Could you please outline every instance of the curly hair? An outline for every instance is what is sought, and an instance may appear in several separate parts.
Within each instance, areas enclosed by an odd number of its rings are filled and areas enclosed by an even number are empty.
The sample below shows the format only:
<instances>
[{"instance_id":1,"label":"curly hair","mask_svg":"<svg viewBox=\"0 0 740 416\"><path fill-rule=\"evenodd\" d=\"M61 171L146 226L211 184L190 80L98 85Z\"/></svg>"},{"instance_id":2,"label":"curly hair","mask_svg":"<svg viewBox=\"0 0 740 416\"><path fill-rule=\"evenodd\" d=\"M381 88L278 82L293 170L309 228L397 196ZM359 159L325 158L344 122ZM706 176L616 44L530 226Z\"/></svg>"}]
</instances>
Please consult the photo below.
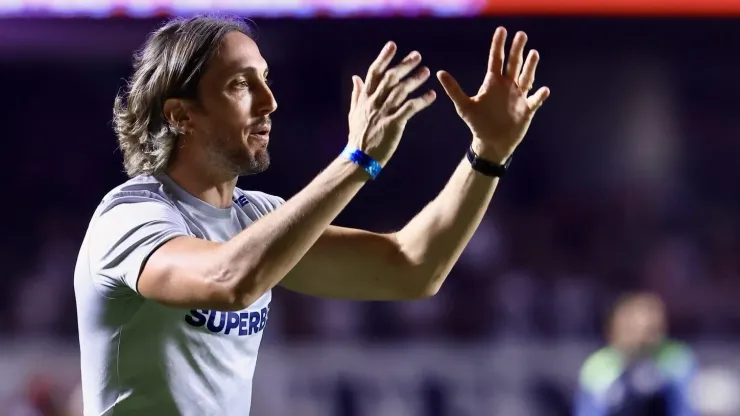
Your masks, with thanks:
<instances>
[{"instance_id":1,"label":"curly hair","mask_svg":"<svg viewBox=\"0 0 740 416\"><path fill-rule=\"evenodd\" d=\"M163 112L164 102L170 98L196 99L198 84L210 60L217 52L224 37L231 32L237 31L253 38L253 29L246 21L236 17L210 16L197 16L189 18L172 19L150 35L144 45L134 56L134 73L128 81L126 89L116 97L113 111L114 115L113 124L124 160L125 171L131 177L143 174L155 175L163 173L167 168L180 131L169 123Z\"/></svg>"}]
</instances>

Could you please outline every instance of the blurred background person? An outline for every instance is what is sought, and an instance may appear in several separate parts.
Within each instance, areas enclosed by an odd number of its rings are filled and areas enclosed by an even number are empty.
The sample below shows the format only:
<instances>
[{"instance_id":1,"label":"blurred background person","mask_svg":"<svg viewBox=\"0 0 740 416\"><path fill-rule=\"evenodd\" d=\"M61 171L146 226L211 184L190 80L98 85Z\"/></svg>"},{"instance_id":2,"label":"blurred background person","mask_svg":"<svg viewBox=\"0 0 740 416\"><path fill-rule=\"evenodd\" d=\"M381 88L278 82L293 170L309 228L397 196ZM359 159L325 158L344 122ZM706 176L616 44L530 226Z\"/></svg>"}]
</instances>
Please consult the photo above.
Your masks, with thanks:
<instances>
[{"instance_id":1,"label":"blurred background person","mask_svg":"<svg viewBox=\"0 0 740 416\"><path fill-rule=\"evenodd\" d=\"M690 348L685 344L666 338L666 313L664 303L656 296L649 293L639 293L626 296L617 302L607 325L609 345L597 351L587 359L582 368L576 402L575 416L691 416L696 414L691 405L690 388L697 369L697 364Z\"/></svg>"},{"instance_id":2,"label":"blurred background person","mask_svg":"<svg viewBox=\"0 0 740 416\"><path fill-rule=\"evenodd\" d=\"M22 393L5 404L4 408L0 407L4 411L0 414L12 416L81 416L83 413L67 413L64 404L64 397L65 391L57 386L43 373L38 373L26 380Z\"/></svg>"}]
</instances>

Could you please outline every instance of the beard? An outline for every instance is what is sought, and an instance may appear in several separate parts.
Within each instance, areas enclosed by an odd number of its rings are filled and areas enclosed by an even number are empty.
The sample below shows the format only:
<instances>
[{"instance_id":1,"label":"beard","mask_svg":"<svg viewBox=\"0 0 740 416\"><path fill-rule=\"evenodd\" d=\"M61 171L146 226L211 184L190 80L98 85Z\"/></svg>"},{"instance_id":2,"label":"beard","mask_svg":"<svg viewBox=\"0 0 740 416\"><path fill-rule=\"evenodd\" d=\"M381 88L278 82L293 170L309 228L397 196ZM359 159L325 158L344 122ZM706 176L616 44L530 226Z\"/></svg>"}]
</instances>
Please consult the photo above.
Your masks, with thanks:
<instances>
[{"instance_id":1,"label":"beard","mask_svg":"<svg viewBox=\"0 0 740 416\"><path fill-rule=\"evenodd\" d=\"M223 138L210 141L207 152L210 165L219 170L228 176L244 176L256 174L266 171L270 164L270 157L266 146L249 146L249 143L244 143L241 138L234 139L230 138Z\"/></svg>"},{"instance_id":2,"label":"beard","mask_svg":"<svg viewBox=\"0 0 740 416\"><path fill-rule=\"evenodd\" d=\"M260 148L250 154L247 151L247 156L243 158L239 161L235 161L235 167L237 171L237 175L240 176L252 175L266 171L270 164L270 158L268 150L265 148Z\"/></svg>"}]
</instances>

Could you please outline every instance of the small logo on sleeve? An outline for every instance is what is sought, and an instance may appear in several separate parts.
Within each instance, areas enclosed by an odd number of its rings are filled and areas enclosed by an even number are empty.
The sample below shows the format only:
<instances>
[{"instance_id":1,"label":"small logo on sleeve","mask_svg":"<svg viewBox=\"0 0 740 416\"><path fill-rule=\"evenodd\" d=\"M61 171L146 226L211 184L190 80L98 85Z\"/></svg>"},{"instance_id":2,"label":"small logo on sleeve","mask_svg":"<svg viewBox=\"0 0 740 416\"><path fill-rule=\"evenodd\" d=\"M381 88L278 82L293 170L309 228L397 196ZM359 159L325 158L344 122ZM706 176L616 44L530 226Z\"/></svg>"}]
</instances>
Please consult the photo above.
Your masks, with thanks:
<instances>
[{"instance_id":1,"label":"small logo on sleeve","mask_svg":"<svg viewBox=\"0 0 740 416\"><path fill-rule=\"evenodd\" d=\"M249 202L247 198L243 195L239 195L238 197L234 199L234 202L238 204L241 207L243 207L250 203Z\"/></svg>"}]
</instances>

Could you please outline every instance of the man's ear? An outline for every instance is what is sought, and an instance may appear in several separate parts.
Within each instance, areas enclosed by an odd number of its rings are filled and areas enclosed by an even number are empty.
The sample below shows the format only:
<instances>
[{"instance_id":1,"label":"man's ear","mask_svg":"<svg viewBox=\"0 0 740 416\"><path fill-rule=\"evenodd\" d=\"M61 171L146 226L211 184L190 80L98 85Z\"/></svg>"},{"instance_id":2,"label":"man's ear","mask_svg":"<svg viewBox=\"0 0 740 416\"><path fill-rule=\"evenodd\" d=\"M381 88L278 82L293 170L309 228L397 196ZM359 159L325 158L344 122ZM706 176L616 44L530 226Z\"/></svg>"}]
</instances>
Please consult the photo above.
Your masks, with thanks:
<instances>
[{"instance_id":1,"label":"man's ear","mask_svg":"<svg viewBox=\"0 0 740 416\"><path fill-rule=\"evenodd\" d=\"M180 134L184 134L193 130L192 119L190 118L188 109L189 107L188 103L184 100L179 98L170 98L165 101L163 108L163 112L165 117L172 128Z\"/></svg>"}]
</instances>

